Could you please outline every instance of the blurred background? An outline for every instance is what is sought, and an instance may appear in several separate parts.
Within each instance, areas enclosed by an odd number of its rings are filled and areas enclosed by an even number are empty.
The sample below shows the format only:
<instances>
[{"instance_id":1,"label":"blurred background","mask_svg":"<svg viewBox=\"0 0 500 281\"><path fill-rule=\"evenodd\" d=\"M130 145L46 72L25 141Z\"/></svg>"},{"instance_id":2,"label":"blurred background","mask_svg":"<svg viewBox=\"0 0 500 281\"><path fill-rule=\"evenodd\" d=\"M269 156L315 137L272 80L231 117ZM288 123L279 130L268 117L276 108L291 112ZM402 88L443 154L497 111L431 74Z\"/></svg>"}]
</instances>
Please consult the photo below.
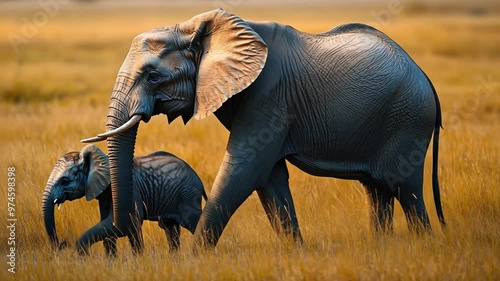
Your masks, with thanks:
<instances>
[{"instance_id":1,"label":"blurred background","mask_svg":"<svg viewBox=\"0 0 500 281\"><path fill-rule=\"evenodd\" d=\"M40 0L2 0L0 4L0 175L0 183L7 182L7 167L16 166L18 235L20 270L19 280L42 280L50 277L97 280L127 276L134 280L155 278L154 274L175 279L253 279L281 280L285 279L406 280L499 280L500 210L499 184L500 130L500 2L489 0L426 0L341 0L244 1L240 0L184 1ZM272 231L256 195L252 195L237 212L226 229L216 252L201 260L185 252L172 256L166 255L166 239L155 223L145 223L146 254L139 263L134 259L127 259L96 272L106 261L100 245L93 248L97 257L87 264L79 262L72 248L59 253L50 248L41 217L41 198L45 184L56 160L67 152L81 149L80 140L104 131L109 99L117 72L128 51L132 39L139 33L159 26L174 25L200 13L221 7L247 20L282 22L304 32L319 33L348 22L363 22L381 30L403 47L432 80L441 100L444 130L441 134L439 173L445 216L450 224L446 232L439 229L433 202L430 179L431 161L426 162L425 198L436 237L408 241L405 216L397 204L395 219L396 237L382 243L371 238L368 211L364 190L358 182L312 177L289 165L291 188L306 244L300 249L283 246ZM223 156L228 134L213 116L200 121L192 120L185 126L177 120L168 126L164 116L158 116L140 127L135 153L139 155L162 149L171 152L188 162L198 173L209 192ZM59 235L72 243L87 229L98 221L97 203L80 200L64 204L56 217ZM0 193L0 221L5 221L7 191L3 184ZM7 252L7 232L1 231L0 249ZM119 252L131 257L127 243L121 238ZM189 245L193 237L183 232L182 245ZM69 267L84 275L75 275L63 269ZM1 271L0 280L13 277ZM107 152L105 142L98 145Z\"/></svg>"},{"instance_id":2,"label":"blurred background","mask_svg":"<svg viewBox=\"0 0 500 281\"><path fill-rule=\"evenodd\" d=\"M450 58L473 59L484 58L489 62L498 57L498 33L494 30L500 2L481 0L471 1L431 0L352 0L328 1L324 0L254 1L231 0L193 1L168 0L128 1L98 0L4 0L0 2L1 66L4 74L0 78L0 100L7 102L64 100L68 98L99 97L107 95L111 82L107 80L96 83L95 75L98 71L103 79L114 79L113 75L127 51L131 40L138 33L159 26L175 24L202 12L220 7L248 19L278 21L308 32L320 32L328 30L336 25L349 22L363 22L380 29L398 42L414 57L436 55L435 59ZM481 69L473 70L470 76L455 79L474 79L474 75L481 75ZM446 74L440 71L440 75L452 75L454 68ZM48 70L57 67L57 71ZM68 81L75 82L68 86Z\"/></svg>"}]
</instances>

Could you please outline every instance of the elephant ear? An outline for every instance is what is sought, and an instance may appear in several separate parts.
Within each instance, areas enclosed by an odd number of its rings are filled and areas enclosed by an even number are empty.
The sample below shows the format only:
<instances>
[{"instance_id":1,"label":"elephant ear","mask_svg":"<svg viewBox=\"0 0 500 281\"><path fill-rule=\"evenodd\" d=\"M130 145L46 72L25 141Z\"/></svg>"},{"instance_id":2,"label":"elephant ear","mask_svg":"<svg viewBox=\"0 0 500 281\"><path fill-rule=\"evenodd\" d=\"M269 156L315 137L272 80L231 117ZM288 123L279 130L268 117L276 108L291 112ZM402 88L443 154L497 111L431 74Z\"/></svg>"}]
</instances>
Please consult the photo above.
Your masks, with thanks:
<instances>
[{"instance_id":1,"label":"elephant ear","mask_svg":"<svg viewBox=\"0 0 500 281\"><path fill-rule=\"evenodd\" d=\"M250 86L257 78L264 67L267 57L267 46L260 36L242 19L221 9L218 9L195 16L190 20L179 25L179 30L189 37L191 47L201 46L201 56L198 68L196 87L196 96L194 108L194 119L203 119L218 109L226 100Z\"/></svg>"},{"instance_id":2,"label":"elephant ear","mask_svg":"<svg viewBox=\"0 0 500 281\"><path fill-rule=\"evenodd\" d=\"M86 196L86 200L89 201L95 198L99 195L110 185L110 181L109 162L108 158L99 148L94 145L86 145L82 150L80 154L81 163L84 167L85 171L88 171L87 176L87 181L85 191Z\"/></svg>"}]
</instances>

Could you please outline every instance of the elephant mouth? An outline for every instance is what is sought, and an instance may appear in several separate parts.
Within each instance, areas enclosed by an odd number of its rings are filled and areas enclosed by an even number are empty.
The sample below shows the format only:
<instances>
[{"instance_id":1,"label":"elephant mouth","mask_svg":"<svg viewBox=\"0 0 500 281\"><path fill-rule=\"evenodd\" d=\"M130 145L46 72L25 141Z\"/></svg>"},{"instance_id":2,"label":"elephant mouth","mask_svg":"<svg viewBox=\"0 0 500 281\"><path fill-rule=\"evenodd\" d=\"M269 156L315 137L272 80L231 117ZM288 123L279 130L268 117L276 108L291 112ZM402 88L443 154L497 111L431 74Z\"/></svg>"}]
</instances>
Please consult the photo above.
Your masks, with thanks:
<instances>
[{"instance_id":1,"label":"elephant mouth","mask_svg":"<svg viewBox=\"0 0 500 281\"><path fill-rule=\"evenodd\" d=\"M139 114L135 114L125 123L121 126L113 130L105 132L106 133L98 134L97 136L81 140L82 143L91 143L103 141L107 139L108 137L112 137L126 131L135 125L142 120L143 116Z\"/></svg>"},{"instance_id":2,"label":"elephant mouth","mask_svg":"<svg viewBox=\"0 0 500 281\"><path fill-rule=\"evenodd\" d=\"M66 195L63 194L60 198L58 198L54 199L53 203L55 204L53 205L57 205L57 209L59 210L61 206L61 204L63 204L66 200Z\"/></svg>"},{"instance_id":3,"label":"elephant mouth","mask_svg":"<svg viewBox=\"0 0 500 281\"><path fill-rule=\"evenodd\" d=\"M61 196L55 198L53 202L55 206L56 204L59 211L59 208L60 210L62 204L68 200L71 201L78 199L84 196L83 194L79 194L78 192L66 191L59 195Z\"/></svg>"}]
</instances>

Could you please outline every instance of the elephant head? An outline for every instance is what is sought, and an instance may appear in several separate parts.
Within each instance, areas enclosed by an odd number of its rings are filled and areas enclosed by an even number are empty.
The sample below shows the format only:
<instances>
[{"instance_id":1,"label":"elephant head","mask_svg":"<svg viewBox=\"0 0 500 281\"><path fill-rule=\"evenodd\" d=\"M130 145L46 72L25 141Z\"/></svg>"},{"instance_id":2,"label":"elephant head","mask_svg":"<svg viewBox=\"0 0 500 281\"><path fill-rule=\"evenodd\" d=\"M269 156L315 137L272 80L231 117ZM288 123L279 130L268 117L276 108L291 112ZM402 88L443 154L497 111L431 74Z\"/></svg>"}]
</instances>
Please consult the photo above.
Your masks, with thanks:
<instances>
[{"instance_id":1,"label":"elephant head","mask_svg":"<svg viewBox=\"0 0 500 281\"><path fill-rule=\"evenodd\" d=\"M56 232L54 216L54 207L63 203L67 200L71 201L85 196L88 202L102 193L110 184L109 167L109 163L107 157L100 149L93 145L88 145L79 152L70 152L66 154L56 162L55 166L49 178L43 195L42 204L42 210L45 227L50 239L55 245L62 246L59 242Z\"/></svg>"},{"instance_id":2,"label":"elephant head","mask_svg":"<svg viewBox=\"0 0 500 281\"><path fill-rule=\"evenodd\" d=\"M131 226L130 215L134 210L132 188L133 153L139 121L148 122L153 115L165 114L170 122L181 115L185 123L193 116L197 119L201 119L216 111L223 103L234 95L242 91L255 81L264 67L267 57L267 47L260 36L244 21L238 17L220 9L198 15L186 22L174 26L157 28L139 35L133 39L130 49L119 71L111 97L106 125L108 132L81 142L93 142L107 139L109 155L114 218L114 223L122 232Z\"/></svg>"}]
</instances>

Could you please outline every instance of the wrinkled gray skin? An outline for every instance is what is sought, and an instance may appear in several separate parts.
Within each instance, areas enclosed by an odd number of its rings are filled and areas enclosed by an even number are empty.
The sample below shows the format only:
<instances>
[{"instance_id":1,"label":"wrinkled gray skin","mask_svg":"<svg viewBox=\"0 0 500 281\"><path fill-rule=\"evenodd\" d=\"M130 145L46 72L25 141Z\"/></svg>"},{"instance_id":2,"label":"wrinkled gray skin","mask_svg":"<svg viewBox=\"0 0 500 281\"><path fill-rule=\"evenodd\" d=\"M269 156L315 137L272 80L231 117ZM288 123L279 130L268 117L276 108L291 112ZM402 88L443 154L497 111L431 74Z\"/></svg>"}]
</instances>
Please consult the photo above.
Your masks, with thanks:
<instances>
[{"instance_id":1,"label":"wrinkled gray skin","mask_svg":"<svg viewBox=\"0 0 500 281\"><path fill-rule=\"evenodd\" d=\"M230 132L226 153L195 233L197 244L215 246L231 216L252 192L256 191L273 226L278 233L289 234L300 241L301 237L288 181L288 173L285 160L312 175L358 180L365 185L371 202L373 224L377 230L391 231L394 198L398 199L405 212L411 229L431 229L422 193L424 157L434 131L433 189L440 222L444 223L440 202L437 175L438 137L441 120L439 101L430 80L401 47L378 30L362 24L344 24L322 34L308 34L278 23L245 21L221 9L195 16L186 22L174 26L158 28L138 35L133 41L128 54L119 71L109 107L106 132L83 142L107 140L109 152L113 193L118 200L114 202L115 222L122 232L130 228L129 214L133 212L133 201L131 172L134 147L139 120L148 122L152 115L165 114L170 122L181 115L186 123L193 115L198 120L213 113Z\"/></svg>"},{"instance_id":2,"label":"wrinkled gray skin","mask_svg":"<svg viewBox=\"0 0 500 281\"><path fill-rule=\"evenodd\" d=\"M176 250L180 247L180 226L186 228L193 234L201 213L201 196L206 197L201 180L188 164L170 153L158 151L148 155L135 158L133 166L134 205L137 211L133 213L133 218L137 231L128 234L129 239L134 253L141 253L143 242L140 230L143 220L158 221L160 227L165 230L171 251ZM116 238L124 235L113 226L112 198L111 193L109 171L109 163L106 155L98 148L92 145L88 145L80 152L71 152L64 155L56 164L47 183L42 202L43 216L46 229L50 239L55 246L62 248L66 246L66 242L60 242L56 233L54 215L54 206L63 203L67 200L71 201L86 196L86 200L98 199L101 221L83 234L76 243L79 254L88 254L89 247L99 241L103 241L106 254L112 256L116 256Z\"/></svg>"}]
</instances>

